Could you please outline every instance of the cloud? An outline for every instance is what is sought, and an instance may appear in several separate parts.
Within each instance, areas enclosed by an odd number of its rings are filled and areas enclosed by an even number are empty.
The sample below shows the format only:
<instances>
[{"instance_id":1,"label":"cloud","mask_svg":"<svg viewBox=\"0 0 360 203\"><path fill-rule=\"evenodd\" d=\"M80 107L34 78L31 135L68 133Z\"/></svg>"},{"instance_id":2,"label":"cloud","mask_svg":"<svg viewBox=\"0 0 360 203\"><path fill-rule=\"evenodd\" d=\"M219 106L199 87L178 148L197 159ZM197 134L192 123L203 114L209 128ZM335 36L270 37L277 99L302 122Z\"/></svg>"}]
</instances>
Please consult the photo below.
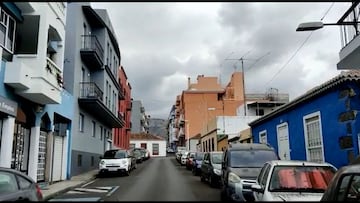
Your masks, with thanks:
<instances>
[{"instance_id":1,"label":"cloud","mask_svg":"<svg viewBox=\"0 0 360 203\"><path fill-rule=\"evenodd\" d=\"M94 8L100 8L108 10L121 50L122 59L121 63L124 67L132 87L132 95L135 100L141 100L146 110L147 114L154 118L167 118L172 105L175 103L176 95L180 94L187 86L187 77L191 77L192 82L196 81L197 75L214 76L220 77L223 85L228 82L233 71L241 71L241 60L223 60L227 58L238 59L244 57L245 80L247 93L263 93L270 87L279 89L280 93L289 93L291 99L303 94L309 89L333 77L339 73L336 69L340 47L340 41L339 28L328 26L314 32L295 32L296 28L299 23L311 21L318 21L324 17L323 22L336 22L349 7L351 3L248 3L237 2L233 3L197 3L193 2L183 3L91 3ZM310 38L304 43L306 39L311 34Z\"/></svg>"}]
</instances>

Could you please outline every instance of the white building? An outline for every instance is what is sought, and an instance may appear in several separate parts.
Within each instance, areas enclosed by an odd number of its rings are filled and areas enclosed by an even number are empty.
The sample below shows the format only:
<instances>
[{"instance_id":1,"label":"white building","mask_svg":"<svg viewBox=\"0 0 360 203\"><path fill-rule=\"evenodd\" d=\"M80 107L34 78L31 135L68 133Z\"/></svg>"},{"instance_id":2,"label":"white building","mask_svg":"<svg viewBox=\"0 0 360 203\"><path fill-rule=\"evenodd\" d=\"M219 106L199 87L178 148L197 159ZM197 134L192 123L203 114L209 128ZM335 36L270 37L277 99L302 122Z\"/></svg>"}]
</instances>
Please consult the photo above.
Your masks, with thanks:
<instances>
[{"instance_id":1,"label":"white building","mask_svg":"<svg viewBox=\"0 0 360 203\"><path fill-rule=\"evenodd\" d=\"M166 150L167 148L166 139L159 136L143 133L139 133L135 134L131 134L130 139L130 148L144 148L148 150L149 150L151 158L152 157L162 157L166 156Z\"/></svg>"}]
</instances>

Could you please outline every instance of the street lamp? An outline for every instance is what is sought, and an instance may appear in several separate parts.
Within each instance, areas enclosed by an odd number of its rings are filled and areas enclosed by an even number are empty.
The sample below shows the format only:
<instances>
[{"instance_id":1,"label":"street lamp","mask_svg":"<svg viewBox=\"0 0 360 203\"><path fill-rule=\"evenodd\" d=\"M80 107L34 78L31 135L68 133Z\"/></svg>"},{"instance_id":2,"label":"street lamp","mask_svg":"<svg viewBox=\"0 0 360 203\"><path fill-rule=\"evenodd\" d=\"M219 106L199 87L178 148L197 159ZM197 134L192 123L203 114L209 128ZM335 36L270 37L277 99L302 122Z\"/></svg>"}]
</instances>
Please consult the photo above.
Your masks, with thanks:
<instances>
[{"instance_id":1,"label":"street lamp","mask_svg":"<svg viewBox=\"0 0 360 203\"><path fill-rule=\"evenodd\" d=\"M308 22L299 24L299 25L296 30L297 31L311 31L323 28L324 26L333 25L354 25L360 22L347 22L329 23L323 23L320 21L318 22Z\"/></svg>"}]
</instances>

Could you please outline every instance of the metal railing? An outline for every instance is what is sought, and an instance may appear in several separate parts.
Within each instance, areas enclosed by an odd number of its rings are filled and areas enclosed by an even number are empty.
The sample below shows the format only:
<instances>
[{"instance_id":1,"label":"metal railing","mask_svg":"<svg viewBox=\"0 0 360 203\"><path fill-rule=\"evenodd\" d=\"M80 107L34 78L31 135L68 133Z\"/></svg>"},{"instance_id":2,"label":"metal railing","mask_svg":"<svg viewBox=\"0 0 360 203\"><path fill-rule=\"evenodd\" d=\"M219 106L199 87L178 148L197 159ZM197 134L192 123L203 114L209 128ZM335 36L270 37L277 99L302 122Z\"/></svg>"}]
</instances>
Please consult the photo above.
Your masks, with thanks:
<instances>
[{"instance_id":1,"label":"metal railing","mask_svg":"<svg viewBox=\"0 0 360 203\"><path fill-rule=\"evenodd\" d=\"M102 101L103 95L103 93L99 87L93 82L80 82L80 93L79 97L82 98L94 98L98 99Z\"/></svg>"},{"instance_id":2,"label":"metal railing","mask_svg":"<svg viewBox=\"0 0 360 203\"><path fill-rule=\"evenodd\" d=\"M104 51L96 36L94 35L81 35L82 39L82 49L89 50L94 50L98 56L99 56L102 61L104 56Z\"/></svg>"}]
</instances>

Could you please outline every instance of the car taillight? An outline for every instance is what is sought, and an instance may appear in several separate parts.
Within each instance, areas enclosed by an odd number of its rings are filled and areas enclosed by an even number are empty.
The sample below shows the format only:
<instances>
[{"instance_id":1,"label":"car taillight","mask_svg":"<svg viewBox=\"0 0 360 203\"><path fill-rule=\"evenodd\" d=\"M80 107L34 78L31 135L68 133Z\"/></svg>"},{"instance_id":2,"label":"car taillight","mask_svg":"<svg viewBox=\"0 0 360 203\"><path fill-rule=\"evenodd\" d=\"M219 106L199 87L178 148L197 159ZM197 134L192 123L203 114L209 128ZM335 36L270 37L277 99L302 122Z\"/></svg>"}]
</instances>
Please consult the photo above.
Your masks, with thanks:
<instances>
[{"instance_id":1,"label":"car taillight","mask_svg":"<svg viewBox=\"0 0 360 203\"><path fill-rule=\"evenodd\" d=\"M36 184L36 193L39 199L42 200L43 198L43 196L40 188L38 184Z\"/></svg>"}]
</instances>

